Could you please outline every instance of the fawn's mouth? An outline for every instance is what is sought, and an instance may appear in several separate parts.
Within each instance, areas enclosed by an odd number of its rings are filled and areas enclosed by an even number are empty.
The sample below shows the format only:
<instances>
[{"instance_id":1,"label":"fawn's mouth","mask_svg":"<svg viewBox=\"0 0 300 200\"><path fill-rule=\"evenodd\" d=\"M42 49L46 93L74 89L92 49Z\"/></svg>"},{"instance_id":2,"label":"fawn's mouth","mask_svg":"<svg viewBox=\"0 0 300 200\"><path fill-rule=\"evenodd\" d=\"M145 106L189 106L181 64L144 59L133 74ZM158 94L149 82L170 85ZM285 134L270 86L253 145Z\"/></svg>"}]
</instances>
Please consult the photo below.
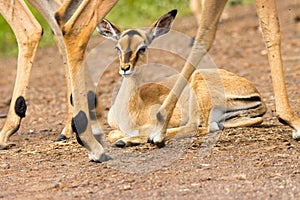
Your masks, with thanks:
<instances>
[{"instance_id":1,"label":"fawn's mouth","mask_svg":"<svg viewBox=\"0 0 300 200\"><path fill-rule=\"evenodd\" d=\"M134 71L128 70L129 71L120 70L119 73L122 77L129 77L133 75L134 73Z\"/></svg>"}]
</instances>

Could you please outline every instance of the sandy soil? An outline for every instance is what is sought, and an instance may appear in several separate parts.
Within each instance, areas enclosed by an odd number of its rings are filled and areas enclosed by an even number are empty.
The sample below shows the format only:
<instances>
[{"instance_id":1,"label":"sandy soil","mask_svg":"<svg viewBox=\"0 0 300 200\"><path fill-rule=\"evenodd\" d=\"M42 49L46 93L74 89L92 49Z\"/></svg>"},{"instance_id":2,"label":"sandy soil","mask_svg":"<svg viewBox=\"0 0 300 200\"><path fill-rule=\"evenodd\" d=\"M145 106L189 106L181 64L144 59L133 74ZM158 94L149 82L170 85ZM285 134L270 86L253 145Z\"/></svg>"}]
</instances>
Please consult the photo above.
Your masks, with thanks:
<instances>
[{"instance_id":1,"label":"sandy soil","mask_svg":"<svg viewBox=\"0 0 300 200\"><path fill-rule=\"evenodd\" d=\"M274 114L274 100L267 58L253 6L236 6L227 9L222 18L214 45L209 54L210 58L209 65L234 72L254 82L261 93L268 107L263 124L257 127L229 129L208 135L203 138L190 138L171 141L166 147L159 149L149 144L123 149L115 148L105 140L105 149L114 160L101 164L88 161L86 150L79 146L74 138L61 145L54 142L63 128L66 115L65 85L62 62L56 47L39 49L31 76L27 97L28 111L20 129L10 140L15 145L8 150L0 151L0 199L300 199L300 144L291 138L292 129L279 123ZM278 1L282 34L282 51L288 91L292 108L300 117L300 21L300 4L297 0ZM106 54L108 49L103 48L103 39L96 37L91 40L88 66L97 71L91 74L103 74L92 78L98 82L97 92L105 109L101 123L106 134L110 129L106 122L106 116L111 104L112 93L116 90L121 80L114 64L105 68L108 63ZM165 66L158 74L153 69L146 72L145 79L167 75L182 66L184 60L177 56L186 54L189 48L187 44L189 37L179 37L176 32L171 36L162 38L158 44L159 49L153 49L150 56L152 63ZM6 113L12 92L14 79L16 72L16 58L0 59L0 114ZM196 21L191 17L176 20L174 26L175 31L190 37L195 34ZM174 46L180 46L185 52L169 53ZM6 120L0 117L0 128Z\"/></svg>"}]
</instances>

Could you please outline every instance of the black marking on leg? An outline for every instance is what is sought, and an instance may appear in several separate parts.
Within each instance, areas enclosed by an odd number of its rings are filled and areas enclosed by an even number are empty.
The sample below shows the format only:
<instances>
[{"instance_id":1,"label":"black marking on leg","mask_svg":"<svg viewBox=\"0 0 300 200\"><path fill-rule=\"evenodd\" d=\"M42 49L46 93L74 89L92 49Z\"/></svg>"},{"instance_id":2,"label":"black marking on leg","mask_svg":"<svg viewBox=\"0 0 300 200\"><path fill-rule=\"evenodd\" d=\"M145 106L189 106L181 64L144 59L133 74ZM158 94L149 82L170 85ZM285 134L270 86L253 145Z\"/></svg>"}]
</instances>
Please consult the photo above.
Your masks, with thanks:
<instances>
[{"instance_id":1,"label":"black marking on leg","mask_svg":"<svg viewBox=\"0 0 300 200\"><path fill-rule=\"evenodd\" d=\"M96 106L97 108L98 101L97 103L97 98L96 94L92 91L88 91L87 95L88 105L90 117L91 120L96 120L97 118L95 111Z\"/></svg>"},{"instance_id":2,"label":"black marking on leg","mask_svg":"<svg viewBox=\"0 0 300 200\"><path fill-rule=\"evenodd\" d=\"M69 139L65 136L65 135L61 135L55 140L58 142L65 141Z\"/></svg>"},{"instance_id":3,"label":"black marking on leg","mask_svg":"<svg viewBox=\"0 0 300 200\"><path fill-rule=\"evenodd\" d=\"M103 145L103 136L105 135L101 134L94 134L95 139L102 145Z\"/></svg>"},{"instance_id":4,"label":"black marking on leg","mask_svg":"<svg viewBox=\"0 0 300 200\"><path fill-rule=\"evenodd\" d=\"M59 13L55 13L55 16L54 17L58 25L60 25L61 17Z\"/></svg>"},{"instance_id":5,"label":"black marking on leg","mask_svg":"<svg viewBox=\"0 0 300 200\"><path fill-rule=\"evenodd\" d=\"M64 26L62 29L62 35L65 36L66 35L66 31Z\"/></svg>"},{"instance_id":6,"label":"black marking on leg","mask_svg":"<svg viewBox=\"0 0 300 200\"><path fill-rule=\"evenodd\" d=\"M192 37L189 44L189 47L193 47L193 46L195 42L195 37Z\"/></svg>"},{"instance_id":7,"label":"black marking on leg","mask_svg":"<svg viewBox=\"0 0 300 200\"><path fill-rule=\"evenodd\" d=\"M15 105L15 111L17 115L21 118L24 118L25 117L27 108L25 100L23 96L21 96L17 98Z\"/></svg>"},{"instance_id":8,"label":"black marking on leg","mask_svg":"<svg viewBox=\"0 0 300 200\"><path fill-rule=\"evenodd\" d=\"M278 118L279 122L285 125L290 125L286 122L287 121L281 118Z\"/></svg>"},{"instance_id":9,"label":"black marking on leg","mask_svg":"<svg viewBox=\"0 0 300 200\"><path fill-rule=\"evenodd\" d=\"M85 113L86 112L80 111L76 116L72 118L72 120L71 124L73 132L75 132L77 141L80 145L84 146L84 144L82 140L80 139L80 135L87 129L88 123L88 119Z\"/></svg>"},{"instance_id":10,"label":"black marking on leg","mask_svg":"<svg viewBox=\"0 0 300 200\"><path fill-rule=\"evenodd\" d=\"M70 103L73 107L74 106L73 103L73 97L71 92L70 99Z\"/></svg>"},{"instance_id":11,"label":"black marking on leg","mask_svg":"<svg viewBox=\"0 0 300 200\"><path fill-rule=\"evenodd\" d=\"M20 124L18 124L12 132L12 134L16 133L19 129L20 128ZM21 121L20 122L21 124Z\"/></svg>"},{"instance_id":12,"label":"black marking on leg","mask_svg":"<svg viewBox=\"0 0 300 200\"><path fill-rule=\"evenodd\" d=\"M78 9L83 0L78 0L74 1L69 1L69 3L68 3L66 11L64 13L63 19L64 23L67 23L68 20L71 19L72 16L74 16L74 14Z\"/></svg>"},{"instance_id":13,"label":"black marking on leg","mask_svg":"<svg viewBox=\"0 0 300 200\"><path fill-rule=\"evenodd\" d=\"M158 121L160 122L164 122L164 119L161 113L159 111L156 116Z\"/></svg>"},{"instance_id":14,"label":"black marking on leg","mask_svg":"<svg viewBox=\"0 0 300 200\"><path fill-rule=\"evenodd\" d=\"M59 26L64 25L74 14L75 13L82 2L84 0L77 0L75 1L69 1L67 7L67 8L64 13L63 12L61 16L59 12L56 12L54 16L54 17L56 21Z\"/></svg>"},{"instance_id":15,"label":"black marking on leg","mask_svg":"<svg viewBox=\"0 0 300 200\"><path fill-rule=\"evenodd\" d=\"M96 94L92 91L88 91L87 95L88 101L88 106L90 110L95 109L97 106L97 98Z\"/></svg>"},{"instance_id":16,"label":"black marking on leg","mask_svg":"<svg viewBox=\"0 0 300 200\"><path fill-rule=\"evenodd\" d=\"M83 141L82 141L77 133L75 133L76 139L79 145L80 144L81 146L85 146L84 145Z\"/></svg>"}]
</instances>

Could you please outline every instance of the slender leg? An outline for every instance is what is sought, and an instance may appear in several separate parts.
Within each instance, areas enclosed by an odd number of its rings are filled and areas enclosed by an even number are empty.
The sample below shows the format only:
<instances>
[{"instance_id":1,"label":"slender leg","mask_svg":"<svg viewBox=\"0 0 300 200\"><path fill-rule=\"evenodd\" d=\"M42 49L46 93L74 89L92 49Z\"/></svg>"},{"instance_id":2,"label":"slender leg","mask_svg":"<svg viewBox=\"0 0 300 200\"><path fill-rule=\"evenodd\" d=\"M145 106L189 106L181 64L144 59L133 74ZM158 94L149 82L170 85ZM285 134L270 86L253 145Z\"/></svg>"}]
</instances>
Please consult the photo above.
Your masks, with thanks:
<instances>
[{"instance_id":1,"label":"slender leg","mask_svg":"<svg viewBox=\"0 0 300 200\"><path fill-rule=\"evenodd\" d=\"M44 17L50 26L52 30L59 50L61 55L62 55L64 65L66 82L66 93L68 105L67 112L67 118L65 126L60 136L57 140L59 141L64 140L70 137L72 137L71 136L73 132L71 126L72 115L71 94L71 87L69 73L67 63L66 47L65 46L62 33L54 17L54 14L62 3L58 0L56 2L54 1L29 0L30 4Z\"/></svg>"},{"instance_id":2,"label":"slender leg","mask_svg":"<svg viewBox=\"0 0 300 200\"><path fill-rule=\"evenodd\" d=\"M178 138L182 138L196 135L199 129L199 125L201 125L201 129L204 129L205 126L206 128L205 134L206 133L208 132L208 126L209 116L211 108L211 101L207 101L203 100L207 97L206 89L202 88L200 89L206 93L203 95L201 95L201 99L198 98L197 89L197 84L193 84L195 78L194 74L191 79L190 89L189 94L189 102L188 100L189 108L189 119L186 125L180 126L181 127L171 128L167 129L166 136L165 140L167 141L168 140L175 137ZM205 107L201 105L203 103L201 102L206 102ZM205 119L207 121L201 121L201 119Z\"/></svg>"},{"instance_id":3,"label":"slender leg","mask_svg":"<svg viewBox=\"0 0 300 200\"><path fill-rule=\"evenodd\" d=\"M198 26L200 23L200 21L202 9L202 1L204 0L190 0L190 8L192 12L196 18Z\"/></svg>"},{"instance_id":4,"label":"slender leg","mask_svg":"<svg viewBox=\"0 0 300 200\"><path fill-rule=\"evenodd\" d=\"M294 139L300 140L300 120L295 115L291 109L288 99L285 83L280 47L281 43L281 37L278 17L277 13L276 4L275 0L257 0L256 5L259 18L260 25L262 29L263 37L268 53L268 57L269 63L271 70L272 80L275 97L276 109L276 114L278 119L282 122L286 123L294 129L293 136Z\"/></svg>"},{"instance_id":5,"label":"slender leg","mask_svg":"<svg viewBox=\"0 0 300 200\"><path fill-rule=\"evenodd\" d=\"M178 99L187 83L187 81L190 77L201 60L206 53L211 47L214 40L217 27L219 20L227 0L213 0L209 1L207 0L203 2L203 11L201 15L199 27L197 31L196 39L190 54L187 61L182 69L180 77L175 84L172 90L169 94L160 108L157 114L157 123L156 128L150 136L150 140L159 146L163 146L167 127Z\"/></svg>"},{"instance_id":6,"label":"slender leg","mask_svg":"<svg viewBox=\"0 0 300 200\"><path fill-rule=\"evenodd\" d=\"M57 10L63 3L59 0L55 1L57 2L51 1L29 0L30 4L44 17L49 24L54 34L54 37L61 55L62 55L64 65L66 82L66 95L68 104L67 113L67 118L65 126L57 140L58 141L66 140L72 136L73 132L71 125L73 114L72 101L71 86L68 66L67 63L67 55L63 37L62 32L55 19L54 14ZM90 113L94 116L92 117L94 124L96 128L97 118L95 113L101 112L103 107L97 102L97 98L94 91L94 86L91 80L87 80L88 96L88 102ZM93 131L95 133L99 133L94 131ZM88 78L88 75L85 77Z\"/></svg>"},{"instance_id":7,"label":"slender leg","mask_svg":"<svg viewBox=\"0 0 300 200\"><path fill-rule=\"evenodd\" d=\"M84 62L86 47L92 33L95 29L96 26L111 9L117 1L107 0L94 0L74 1L66 0L58 10L55 15L57 22L61 29L64 37L64 42L66 46L67 58L70 76L72 92L73 108L72 128L76 135L78 142L88 150L90 160L102 162L111 159L104 154L104 150L102 146L95 138L92 134L91 127L88 105L85 75Z\"/></svg>"},{"instance_id":8,"label":"slender leg","mask_svg":"<svg viewBox=\"0 0 300 200\"><path fill-rule=\"evenodd\" d=\"M16 79L12 98L6 122L0 133L0 149L7 148L7 143L10 136L17 131L20 125L22 117L25 117L26 109L26 88L28 84L30 74L33 62L38 45L42 35L42 28L31 13L23 0L16 0L14 1L0 1L0 12L10 25L14 32L17 39L19 49L18 58L18 62Z\"/></svg>"}]
</instances>

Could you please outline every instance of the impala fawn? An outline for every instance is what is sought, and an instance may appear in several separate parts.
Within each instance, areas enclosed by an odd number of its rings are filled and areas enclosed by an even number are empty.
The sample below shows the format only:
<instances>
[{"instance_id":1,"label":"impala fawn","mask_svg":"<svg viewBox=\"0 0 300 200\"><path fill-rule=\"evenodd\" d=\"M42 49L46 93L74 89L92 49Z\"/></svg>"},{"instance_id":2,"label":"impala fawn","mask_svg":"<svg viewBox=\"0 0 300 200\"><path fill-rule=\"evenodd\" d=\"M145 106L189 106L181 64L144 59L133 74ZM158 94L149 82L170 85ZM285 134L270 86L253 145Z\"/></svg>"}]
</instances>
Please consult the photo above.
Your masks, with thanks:
<instances>
[{"instance_id":1,"label":"impala fawn","mask_svg":"<svg viewBox=\"0 0 300 200\"><path fill-rule=\"evenodd\" d=\"M123 31L118 27L105 19L96 27L99 33L105 37L115 41L120 62L119 73L123 78L121 86L114 102L108 114L108 123L114 129L108 134L108 139L116 145L120 147L140 144L148 141L150 135L157 116L156 115L160 106L166 97L170 92L170 88L180 76L176 75L167 78L159 83L148 83L140 86L143 66L147 63L147 49L153 40L169 32L173 21L177 13L177 10L173 10L158 19L147 31L138 29L131 29ZM259 93L252 83L245 79L227 71L219 69L199 69L194 72L183 92L176 106L167 129L167 139L178 136L180 137L191 136L198 132L203 133L214 131L229 127L251 126L262 123L263 119L262 116L267 111Z\"/></svg>"}]
</instances>

